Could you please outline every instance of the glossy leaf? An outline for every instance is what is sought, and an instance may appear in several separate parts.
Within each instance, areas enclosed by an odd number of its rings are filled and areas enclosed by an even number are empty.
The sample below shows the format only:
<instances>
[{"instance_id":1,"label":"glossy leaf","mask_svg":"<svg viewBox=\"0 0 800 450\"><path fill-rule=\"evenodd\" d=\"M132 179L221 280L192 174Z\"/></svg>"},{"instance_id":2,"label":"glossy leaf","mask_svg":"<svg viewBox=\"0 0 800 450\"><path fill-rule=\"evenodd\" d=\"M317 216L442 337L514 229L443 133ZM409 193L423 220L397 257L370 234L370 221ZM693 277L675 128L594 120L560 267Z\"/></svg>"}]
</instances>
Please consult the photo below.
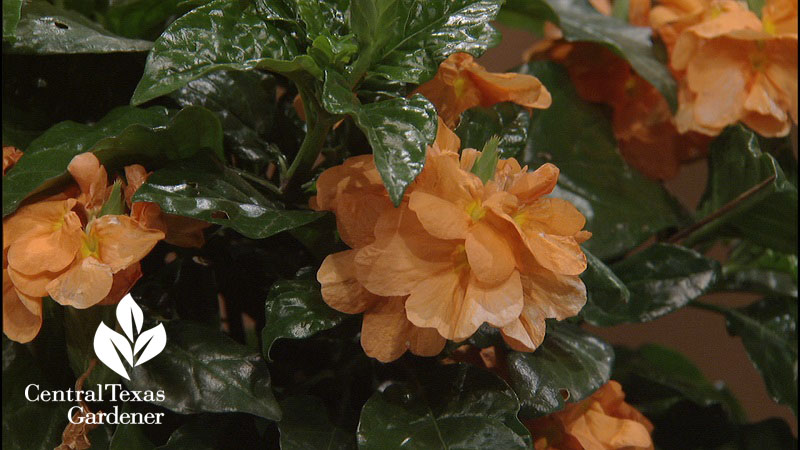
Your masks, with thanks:
<instances>
[{"instance_id":1,"label":"glossy leaf","mask_svg":"<svg viewBox=\"0 0 800 450\"><path fill-rule=\"evenodd\" d=\"M559 184L552 195L571 201L587 218L586 229L592 232L594 236L583 245L602 261L615 257L640 244L657 232L682 223L683 215L679 205L659 184L648 179L627 165L619 154L609 120L598 107L584 102L579 98L565 70L553 62L535 62L521 67L520 71L538 77L551 93L553 100L551 107L534 113L528 135L528 142L520 161L534 169L547 162L555 164L560 170Z\"/></svg>"},{"instance_id":2,"label":"glossy leaf","mask_svg":"<svg viewBox=\"0 0 800 450\"><path fill-rule=\"evenodd\" d=\"M259 442L254 428L248 419L240 415L227 413L228 414L204 414L191 416L186 422L171 434L168 441L162 446L156 448L159 450L215 450L223 448L255 448L263 443Z\"/></svg>"},{"instance_id":3,"label":"glossy leaf","mask_svg":"<svg viewBox=\"0 0 800 450\"><path fill-rule=\"evenodd\" d=\"M737 423L745 422L746 417L745 412L725 385L712 384L688 358L675 350L652 344L647 344L634 351L618 348L616 352L617 357L615 363L613 378L625 386L628 399L646 414L662 414L665 409L686 398L699 406L706 407L718 404L724 409L731 420Z\"/></svg>"},{"instance_id":4,"label":"glossy leaf","mask_svg":"<svg viewBox=\"0 0 800 450\"><path fill-rule=\"evenodd\" d=\"M16 27L14 42L3 48L4 52L42 55L65 54L131 52L141 52L149 50L152 43L144 40L130 39L115 35L79 13L62 9L40 0L33 0L23 4L20 17Z\"/></svg>"},{"instance_id":5,"label":"glossy leaf","mask_svg":"<svg viewBox=\"0 0 800 450\"><path fill-rule=\"evenodd\" d=\"M135 0L118 3L112 2L103 16L107 27L113 32L123 37L145 39L155 39L163 28L164 24L172 17L187 12L190 8L191 3L184 0Z\"/></svg>"},{"instance_id":6,"label":"glossy leaf","mask_svg":"<svg viewBox=\"0 0 800 450\"><path fill-rule=\"evenodd\" d=\"M313 281L298 280L294 281L285 280L276 282L271 289L265 305L266 322L262 332L263 354L269 361L269 352L275 340L282 338L303 339L311 336L320 331L332 328L342 322L346 316L325 304L321 296L319 284Z\"/></svg>"},{"instance_id":7,"label":"glossy leaf","mask_svg":"<svg viewBox=\"0 0 800 450\"><path fill-rule=\"evenodd\" d=\"M606 323L606 325L628 322L646 322L677 310L707 292L717 280L719 266L717 262L706 258L694 251L681 246L658 243L611 266L611 269L630 292L630 298L627 303L617 302L608 312L619 318L624 318L623 322ZM613 298L602 301L607 304L613 302Z\"/></svg>"},{"instance_id":8,"label":"glossy leaf","mask_svg":"<svg viewBox=\"0 0 800 450\"><path fill-rule=\"evenodd\" d=\"M718 308L726 314L728 331L733 335L740 336L751 360L764 379L769 393L776 402L789 406L797 414L798 396L797 392L798 374L797 319L797 300L783 297L768 298L768 297L745 308L736 309Z\"/></svg>"},{"instance_id":9,"label":"glossy leaf","mask_svg":"<svg viewBox=\"0 0 800 450\"><path fill-rule=\"evenodd\" d=\"M722 268L723 280L718 289L756 292L797 298L798 264L797 255L780 253L770 249L766 249L747 242L742 242L734 248Z\"/></svg>"},{"instance_id":10,"label":"glossy leaf","mask_svg":"<svg viewBox=\"0 0 800 450\"><path fill-rule=\"evenodd\" d=\"M135 194L134 201L146 201L158 203L164 212L197 219L229 227L246 236L255 239L261 239L312 222L324 214L307 210L285 210L279 204L268 199L235 172L220 163L207 159L185 160L155 171Z\"/></svg>"},{"instance_id":11,"label":"glossy leaf","mask_svg":"<svg viewBox=\"0 0 800 450\"><path fill-rule=\"evenodd\" d=\"M425 161L426 147L434 141L437 130L437 116L435 108L427 99L418 94L410 98L395 98L362 105L356 96L350 90L344 76L330 69L326 74L322 102L324 108L332 114L349 114L364 133L373 150L376 164L392 201L397 205L401 202L403 194L408 186L422 170Z\"/></svg>"},{"instance_id":12,"label":"glossy leaf","mask_svg":"<svg viewBox=\"0 0 800 450\"><path fill-rule=\"evenodd\" d=\"M518 25L521 21L520 16L530 17L534 27L539 27L542 20L550 20L561 29L567 41L595 42L606 46L627 60L636 72L661 92L673 110L677 110L677 85L664 62L657 58L652 39L652 31L646 27L636 27L616 18L605 16L597 11L585 0L510 0L504 8L512 13L512 21L510 25ZM552 20L551 10L558 20Z\"/></svg>"},{"instance_id":13,"label":"glossy leaf","mask_svg":"<svg viewBox=\"0 0 800 450\"><path fill-rule=\"evenodd\" d=\"M175 100L182 106L196 105L205 107L217 114L222 126L227 151L234 157L237 165L258 174L263 174L270 161L277 160L283 156L265 140L273 125L275 118L275 81L272 76L255 71L237 71L230 70L213 72L191 82L169 96Z\"/></svg>"},{"instance_id":14,"label":"glossy leaf","mask_svg":"<svg viewBox=\"0 0 800 450\"><path fill-rule=\"evenodd\" d=\"M581 317L589 323L598 326L611 326L632 320L629 312L631 308L631 292L609 267L589 252L584 250L587 260L587 269L580 275L587 289L587 301L580 313Z\"/></svg>"},{"instance_id":15,"label":"glossy leaf","mask_svg":"<svg viewBox=\"0 0 800 450\"><path fill-rule=\"evenodd\" d=\"M740 199L734 208L717 218L691 236L686 243L691 243L712 235L723 226L732 227L736 236L742 236L759 245L786 253L797 253L797 233L798 198L796 186L792 184L772 154L762 152L757 135L741 126L727 128L710 146L708 185L698 212L699 218L710 215L750 189L771 177L776 177L766 187L744 199Z\"/></svg>"},{"instance_id":16,"label":"glossy leaf","mask_svg":"<svg viewBox=\"0 0 800 450\"><path fill-rule=\"evenodd\" d=\"M3 19L2 30L3 28L3 39L4 41L8 40L12 42L16 39L15 36L17 25L20 19L22 3L22 0L5 0L2 5L3 9L2 13Z\"/></svg>"},{"instance_id":17,"label":"glossy leaf","mask_svg":"<svg viewBox=\"0 0 800 450\"><path fill-rule=\"evenodd\" d=\"M118 424L115 429L109 444L108 450L153 450L155 446L146 436L144 432L145 425L133 424ZM121 413L131 413L136 412L132 403L126 403L121 408Z\"/></svg>"},{"instance_id":18,"label":"glossy leaf","mask_svg":"<svg viewBox=\"0 0 800 450\"><path fill-rule=\"evenodd\" d=\"M211 112L201 107L191 107L183 109L176 114L170 114L163 107L153 107L145 110L131 107L116 108L94 125L86 125L68 121L55 125L31 143L22 159L10 170L3 180L3 212L4 216L14 211L26 197L71 179L66 169L73 156L90 151L109 169L132 163L163 162L167 160L188 157L203 149L208 149L222 158L222 133L219 122Z\"/></svg>"},{"instance_id":19,"label":"glossy leaf","mask_svg":"<svg viewBox=\"0 0 800 450\"><path fill-rule=\"evenodd\" d=\"M471 148L480 149L492 136L496 135L500 137L500 141L498 149L501 158L517 157L524 149L527 143L528 130L530 125L531 115L527 109L512 103L500 103L490 108L476 107L468 110L464 113L458 126L455 131L461 140L462 148Z\"/></svg>"},{"instance_id":20,"label":"glossy leaf","mask_svg":"<svg viewBox=\"0 0 800 450\"><path fill-rule=\"evenodd\" d=\"M319 75L319 70L309 56L302 54L298 46L299 40L286 29L282 20L294 20L290 17L280 17L276 9L271 10L272 16L261 17L258 12L258 6L250 2L216 0L191 11L172 23L155 42L147 60L144 74L131 99L132 104L139 104L174 91L212 71L225 69L246 70L258 68L283 73L306 71Z\"/></svg>"},{"instance_id":21,"label":"glossy leaf","mask_svg":"<svg viewBox=\"0 0 800 450\"><path fill-rule=\"evenodd\" d=\"M25 396L25 389L30 384L39 384L40 389L53 389L57 388L48 383L29 351L24 345L13 342L3 336L3 354L2 391L3 396L2 417L2 448L12 450L50 450L59 445L61 441L61 434L67 424L67 411L70 405L62 402L29 402ZM32 387L31 394L36 394Z\"/></svg>"},{"instance_id":22,"label":"glossy leaf","mask_svg":"<svg viewBox=\"0 0 800 450\"><path fill-rule=\"evenodd\" d=\"M537 417L562 409L566 400L573 402L587 397L610 379L614 352L612 346L572 324L549 321L544 341L533 353L510 351L507 356L507 363L512 387L519 397L521 404L521 417Z\"/></svg>"},{"instance_id":23,"label":"glossy leaf","mask_svg":"<svg viewBox=\"0 0 800 450\"><path fill-rule=\"evenodd\" d=\"M186 321L176 321L166 325L167 345L163 352L145 364L131 369L131 380L124 382L128 388L134 390L164 390L166 399L156 404L176 412L187 414L202 412L244 412L272 420L279 420L281 415L278 404L272 393L269 373L266 364L260 356L218 331Z\"/></svg>"},{"instance_id":24,"label":"glossy leaf","mask_svg":"<svg viewBox=\"0 0 800 450\"><path fill-rule=\"evenodd\" d=\"M389 36L381 47L373 50L377 56L368 73L368 77L380 77L409 83L420 84L432 78L435 74L440 62L453 53L466 52L479 57L485 50L499 43L499 34L490 24L500 9L501 0L437 0L422 3L414 0L398 0L397 13L399 20L383 22L379 32Z\"/></svg>"},{"instance_id":25,"label":"glossy leaf","mask_svg":"<svg viewBox=\"0 0 800 450\"><path fill-rule=\"evenodd\" d=\"M352 449L356 448L355 436L338 427L331 423L324 404L319 398L307 395L300 395L287 398L281 402L281 408L284 416L278 424L280 435L280 450L295 450L318 449L337 450Z\"/></svg>"},{"instance_id":26,"label":"glossy leaf","mask_svg":"<svg viewBox=\"0 0 800 450\"><path fill-rule=\"evenodd\" d=\"M373 395L363 407L358 428L358 444L360 449L406 448L411 449L477 449L486 448L523 449L528 448L525 439L514 431L521 425L516 415L520 405L513 391L501 380L489 372L464 364L453 364L420 373L413 384L395 382Z\"/></svg>"}]
</instances>

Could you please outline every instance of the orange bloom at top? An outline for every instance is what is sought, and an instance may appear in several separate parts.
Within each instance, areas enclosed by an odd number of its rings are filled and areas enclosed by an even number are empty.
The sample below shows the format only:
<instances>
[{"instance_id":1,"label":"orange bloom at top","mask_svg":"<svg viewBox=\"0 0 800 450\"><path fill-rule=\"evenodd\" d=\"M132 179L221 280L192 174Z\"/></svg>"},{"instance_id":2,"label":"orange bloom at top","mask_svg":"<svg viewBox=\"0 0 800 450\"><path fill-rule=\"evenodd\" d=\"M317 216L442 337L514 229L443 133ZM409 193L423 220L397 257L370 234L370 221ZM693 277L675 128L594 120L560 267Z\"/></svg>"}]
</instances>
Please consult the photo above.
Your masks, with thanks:
<instances>
[{"instance_id":1,"label":"orange bloom at top","mask_svg":"<svg viewBox=\"0 0 800 450\"><path fill-rule=\"evenodd\" d=\"M614 449L637 450L652 450L654 446L650 435L654 427L649 420L637 410L624 401L625 396L619 383L613 380L605 384L588 398L576 403L569 403L563 410L544 417L527 421L525 425L531 432L536 450L605 450Z\"/></svg>"},{"instance_id":2,"label":"orange bloom at top","mask_svg":"<svg viewBox=\"0 0 800 450\"><path fill-rule=\"evenodd\" d=\"M781 7L781 2L769 2L765 8L766 14L763 22L743 5L731 0L725 0L712 3L702 12L677 21L671 25L678 33L670 53L670 64L680 79L679 110L676 116L676 124L680 132L691 130L711 136L717 135L727 126L741 121L763 136L774 137L787 135L793 123L797 124L797 32L786 32L796 18L796 6Z\"/></svg>"},{"instance_id":3,"label":"orange bloom at top","mask_svg":"<svg viewBox=\"0 0 800 450\"><path fill-rule=\"evenodd\" d=\"M501 102L513 102L529 108L548 108L552 102L550 94L537 78L529 75L510 73L491 73L474 61L471 55L464 53L455 53L442 62L435 77L418 88L415 92L424 95L436 106L439 115L450 128L455 127L464 111L476 106L489 107Z\"/></svg>"},{"instance_id":4,"label":"orange bloom at top","mask_svg":"<svg viewBox=\"0 0 800 450\"><path fill-rule=\"evenodd\" d=\"M585 287L578 276L586 267L586 260L578 244L591 235L582 230L586 220L570 203L559 199L544 198L555 186L559 170L549 163L530 173L513 159L499 161L493 179L485 184L469 170L482 153L467 149L459 159L457 137L440 123L440 133L434 146L429 149L425 169L411 186L399 208L392 207L378 178L369 175L374 167L369 156L329 170L337 179L318 183L318 196L312 200L312 207L335 210L341 231L356 226L352 223L363 218L341 213L339 200L350 191L354 201L364 201L357 209L371 211L358 226L361 238L349 242L355 249L327 257L318 274L324 300L334 308L350 313L363 311L376 305L394 304L395 324L403 324L418 341L407 339L400 351L378 359L393 360L408 348L418 354L437 354L446 339L460 341L470 337L484 321L501 329L508 343L518 350L531 351L540 344L544 336L546 317L562 319L576 314L586 301ZM370 348L391 347L394 334L362 333L362 344L369 355L376 356ZM338 291L345 288L359 293L347 296ZM365 313L364 328L370 315Z\"/></svg>"}]
</instances>

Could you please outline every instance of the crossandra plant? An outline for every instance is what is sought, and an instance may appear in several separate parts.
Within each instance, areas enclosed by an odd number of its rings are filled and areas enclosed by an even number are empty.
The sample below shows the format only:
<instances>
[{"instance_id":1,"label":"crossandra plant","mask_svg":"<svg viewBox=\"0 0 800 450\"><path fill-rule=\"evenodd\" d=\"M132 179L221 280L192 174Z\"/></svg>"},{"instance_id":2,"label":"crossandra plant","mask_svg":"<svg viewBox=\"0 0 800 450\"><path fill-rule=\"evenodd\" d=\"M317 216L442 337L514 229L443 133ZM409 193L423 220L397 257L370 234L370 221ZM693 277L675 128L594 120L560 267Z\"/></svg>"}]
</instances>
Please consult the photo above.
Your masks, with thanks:
<instances>
[{"instance_id":1,"label":"crossandra plant","mask_svg":"<svg viewBox=\"0 0 800 450\"><path fill-rule=\"evenodd\" d=\"M305 449L796 449L797 377L797 155L797 1L785 0L345 0L3 0L3 449L223 449L260 448ZM681 309L720 315L749 356L772 399L795 413L793 424L774 418L754 423L724 383L712 382L681 351L649 343L636 349L612 345L591 333L605 327L649 322ZM534 47L516 49L522 65L498 74L476 59L502 41L497 22L536 34ZM664 188L685 162L702 160L709 170L705 194L691 211ZM719 292L749 292L750 304L736 308L706 295Z\"/></svg>"}]
</instances>

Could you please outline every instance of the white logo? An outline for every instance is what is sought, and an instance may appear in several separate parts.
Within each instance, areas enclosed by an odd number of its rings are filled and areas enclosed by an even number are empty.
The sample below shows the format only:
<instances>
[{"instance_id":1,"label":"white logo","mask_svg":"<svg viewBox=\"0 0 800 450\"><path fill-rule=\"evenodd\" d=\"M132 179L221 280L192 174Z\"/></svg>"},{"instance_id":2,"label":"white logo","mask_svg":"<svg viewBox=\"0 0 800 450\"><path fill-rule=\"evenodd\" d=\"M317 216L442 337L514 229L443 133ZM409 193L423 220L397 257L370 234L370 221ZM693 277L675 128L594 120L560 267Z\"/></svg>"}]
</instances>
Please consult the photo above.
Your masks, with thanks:
<instances>
[{"instance_id":1,"label":"white logo","mask_svg":"<svg viewBox=\"0 0 800 450\"><path fill-rule=\"evenodd\" d=\"M126 336L116 332L101 322L96 331L94 338L94 349L98 358L110 369L126 379L130 380L128 373L119 356L121 354L131 368L143 364L161 353L166 345L166 332L162 324L141 333L143 321L143 312L133 299L129 293L120 302L116 309L116 319ZM140 356L136 356L141 351ZM134 334L134 325L136 330Z\"/></svg>"}]
</instances>

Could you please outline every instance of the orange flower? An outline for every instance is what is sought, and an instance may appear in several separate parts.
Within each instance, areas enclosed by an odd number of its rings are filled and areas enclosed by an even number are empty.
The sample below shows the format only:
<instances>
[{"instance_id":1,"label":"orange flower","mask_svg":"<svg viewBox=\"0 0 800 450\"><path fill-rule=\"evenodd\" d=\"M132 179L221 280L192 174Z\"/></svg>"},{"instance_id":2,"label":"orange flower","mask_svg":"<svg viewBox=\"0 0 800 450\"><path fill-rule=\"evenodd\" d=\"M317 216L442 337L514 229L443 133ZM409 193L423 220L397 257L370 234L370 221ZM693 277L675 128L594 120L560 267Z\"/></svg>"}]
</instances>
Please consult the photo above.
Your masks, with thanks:
<instances>
[{"instance_id":1,"label":"orange flower","mask_svg":"<svg viewBox=\"0 0 800 450\"><path fill-rule=\"evenodd\" d=\"M127 184L124 189L124 196L127 204L131 211L130 216L144 227L161 231L166 234L165 241L170 244L182 247L201 247L205 244L203 230L211 225L206 222L186 217L163 213L159 205L151 202L138 202L132 203L132 197L139 188L146 180L149 175L143 166L136 164L124 167Z\"/></svg>"},{"instance_id":2,"label":"orange flower","mask_svg":"<svg viewBox=\"0 0 800 450\"><path fill-rule=\"evenodd\" d=\"M794 34L798 34L798 4L797 0L768 0L765 4L762 10L762 20L765 32L775 35Z\"/></svg>"},{"instance_id":3,"label":"orange flower","mask_svg":"<svg viewBox=\"0 0 800 450\"><path fill-rule=\"evenodd\" d=\"M12 146L3 146L3 175L5 175L8 169L14 166L19 159L23 156L23 152L16 148Z\"/></svg>"},{"instance_id":4,"label":"orange flower","mask_svg":"<svg viewBox=\"0 0 800 450\"><path fill-rule=\"evenodd\" d=\"M790 131L792 123L797 123L797 34L770 34L767 29L775 25L766 26L751 12L737 2L725 0L714 4L697 23L687 27L680 32L670 55L671 66L681 77L679 97L680 105L675 121L680 132L691 130L711 136L717 135L727 126L741 121L763 136L772 137L784 136Z\"/></svg>"},{"instance_id":5,"label":"orange flower","mask_svg":"<svg viewBox=\"0 0 800 450\"><path fill-rule=\"evenodd\" d=\"M75 157L67 169L81 188L77 198L48 200L24 206L3 222L4 248L7 248L7 273L9 281L20 296L41 297L48 295L61 304L83 309L98 303L118 301L140 276L139 262L165 234L159 231L145 228L129 217L122 215L107 215L96 217L107 197L109 191L105 170L93 154L85 153Z\"/></svg>"},{"instance_id":6,"label":"orange flower","mask_svg":"<svg viewBox=\"0 0 800 450\"><path fill-rule=\"evenodd\" d=\"M513 73L491 73L475 62L471 55L464 53L455 53L442 62L435 77L418 88L415 92L424 95L436 106L438 113L447 125L452 128L458 123L461 114L468 109L477 106L489 107L501 102L513 102L529 108L547 108L551 103L551 96L541 82L533 76Z\"/></svg>"},{"instance_id":7,"label":"orange flower","mask_svg":"<svg viewBox=\"0 0 800 450\"><path fill-rule=\"evenodd\" d=\"M19 292L14 286L9 277L7 270L3 267L3 330L7 337L15 342L25 343L29 342L35 338L41 328L42 322L42 297L31 297Z\"/></svg>"},{"instance_id":8,"label":"orange flower","mask_svg":"<svg viewBox=\"0 0 800 450\"><path fill-rule=\"evenodd\" d=\"M394 333L362 333L362 345L372 357L376 348L397 348L395 352L385 352L380 360L393 360L409 347L416 354L436 354L444 344L444 339L464 340L485 322L501 329L512 347L532 351L543 339L545 317L562 319L576 314L586 301L586 291L578 276L587 264L578 244L590 235L581 230L586 220L571 204L562 200L540 198L553 190L559 171L549 164L530 174L514 160L499 161L494 179L485 184L469 170L481 152L467 149L459 160L458 139L441 124L437 142L429 149L425 169L411 186L399 208L393 208L374 170L370 156L356 157L322 174L312 206L335 211L342 236L348 236L353 250L329 256L318 273L324 300L335 309L350 313L365 311L365 328L376 303L389 310L381 326L391 323L408 338L398 344ZM341 199L349 195L360 205L347 211L368 210L372 213L357 217L342 212ZM342 231L358 226L360 233ZM364 217L360 224L351 223Z\"/></svg>"},{"instance_id":9,"label":"orange flower","mask_svg":"<svg viewBox=\"0 0 800 450\"><path fill-rule=\"evenodd\" d=\"M576 403L569 403L563 410L544 417L527 421L525 425L531 432L536 450L607 450L612 449L645 450L654 448L650 434L654 427L645 416L624 401L624 393L619 383L612 380L600 388L588 398Z\"/></svg>"},{"instance_id":10,"label":"orange flower","mask_svg":"<svg viewBox=\"0 0 800 450\"><path fill-rule=\"evenodd\" d=\"M612 122L613 130L621 151L627 162L649 177L656 179L668 179L677 175L680 163L700 157L706 153L709 139L697 133L679 133L674 123L668 104L658 90L634 72L630 65L622 58L603 46L591 43L567 43L560 41L551 41L548 45L540 44L528 53L528 58L546 58L559 62L565 66L579 95L587 101L608 104L613 108Z\"/></svg>"}]
</instances>

